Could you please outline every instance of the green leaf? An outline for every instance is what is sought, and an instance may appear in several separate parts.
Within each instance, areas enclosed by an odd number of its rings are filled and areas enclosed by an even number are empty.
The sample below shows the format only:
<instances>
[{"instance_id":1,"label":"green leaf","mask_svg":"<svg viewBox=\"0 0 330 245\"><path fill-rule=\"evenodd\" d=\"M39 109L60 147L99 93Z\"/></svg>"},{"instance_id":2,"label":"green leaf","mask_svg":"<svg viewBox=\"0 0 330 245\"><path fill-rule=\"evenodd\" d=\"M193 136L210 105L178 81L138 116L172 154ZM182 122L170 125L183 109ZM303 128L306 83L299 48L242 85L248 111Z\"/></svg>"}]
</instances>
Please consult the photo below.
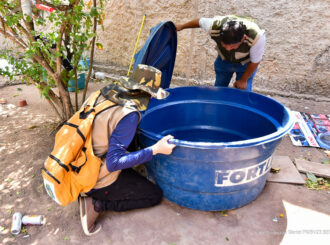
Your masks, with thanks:
<instances>
[{"instance_id":1,"label":"green leaf","mask_svg":"<svg viewBox=\"0 0 330 245\"><path fill-rule=\"evenodd\" d=\"M96 47L100 50L103 50L104 48L102 44L100 43L96 43Z\"/></svg>"},{"instance_id":2,"label":"green leaf","mask_svg":"<svg viewBox=\"0 0 330 245\"><path fill-rule=\"evenodd\" d=\"M18 91L22 91L22 89L21 88L17 88Z\"/></svg>"},{"instance_id":3,"label":"green leaf","mask_svg":"<svg viewBox=\"0 0 330 245\"><path fill-rule=\"evenodd\" d=\"M317 179L315 175L314 174L310 172L306 172L306 175L309 180L313 183L317 183Z\"/></svg>"},{"instance_id":4,"label":"green leaf","mask_svg":"<svg viewBox=\"0 0 330 245\"><path fill-rule=\"evenodd\" d=\"M98 15L97 9L94 7L92 7L90 12L90 16L95 17Z\"/></svg>"},{"instance_id":5,"label":"green leaf","mask_svg":"<svg viewBox=\"0 0 330 245\"><path fill-rule=\"evenodd\" d=\"M21 230L21 231L23 234L27 234L27 228L23 227Z\"/></svg>"},{"instance_id":6,"label":"green leaf","mask_svg":"<svg viewBox=\"0 0 330 245\"><path fill-rule=\"evenodd\" d=\"M65 240L69 240L70 239L69 236L65 236L64 239Z\"/></svg>"},{"instance_id":7,"label":"green leaf","mask_svg":"<svg viewBox=\"0 0 330 245\"><path fill-rule=\"evenodd\" d=\"M328 158L326 159L322 159L321 162L323 164L330 164L330 159Z\"/></svg>"},{"instance_id":8,"label":"green leaf","mask_svg":"<svg viewBox=\"0 0 330 245\"><path fill-rule=\"evenodd\" d=\"M30 16L26 15L24 16L26 16L26 20L27 22L31 22L32 18Z\"/></svg>"},{"instance_id":9,"label":"green leaf","mask_svg":"<svg viewBox=\"0 0 330 245\"><path fill-rule=\"evenodd\" d=\"M318 185L324 185L325 184L325 180L322 178L317 178L317 181Z\"/></svg>"}]
</instances>

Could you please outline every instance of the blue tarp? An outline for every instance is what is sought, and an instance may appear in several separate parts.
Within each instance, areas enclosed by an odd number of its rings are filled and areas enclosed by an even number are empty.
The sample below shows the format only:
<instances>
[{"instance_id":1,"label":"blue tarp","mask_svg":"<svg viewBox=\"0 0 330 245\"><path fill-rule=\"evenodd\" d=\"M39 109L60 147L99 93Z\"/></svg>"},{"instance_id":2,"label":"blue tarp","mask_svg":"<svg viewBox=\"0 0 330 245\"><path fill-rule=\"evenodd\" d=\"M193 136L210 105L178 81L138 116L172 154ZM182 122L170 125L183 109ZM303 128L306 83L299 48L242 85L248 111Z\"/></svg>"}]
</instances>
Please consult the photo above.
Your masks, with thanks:
<instances>
[{"instance_id":1,"label":"blue tarp","mask_svg":"<svg viewBox=\"0 0 330 245\"><path fill-rule=\"evenodd\" d=\"M156 68L162 71L162 77L161 88L169 88L173 72L175 62L177 46L177 35L175 26L173 22L167 21L166 22L162 22L150 30L149 38L146 41L144 45L141 49L135 56L135 60L133 69L134 71L138 64L145 64Z\"/></svg>"}]
</instances>

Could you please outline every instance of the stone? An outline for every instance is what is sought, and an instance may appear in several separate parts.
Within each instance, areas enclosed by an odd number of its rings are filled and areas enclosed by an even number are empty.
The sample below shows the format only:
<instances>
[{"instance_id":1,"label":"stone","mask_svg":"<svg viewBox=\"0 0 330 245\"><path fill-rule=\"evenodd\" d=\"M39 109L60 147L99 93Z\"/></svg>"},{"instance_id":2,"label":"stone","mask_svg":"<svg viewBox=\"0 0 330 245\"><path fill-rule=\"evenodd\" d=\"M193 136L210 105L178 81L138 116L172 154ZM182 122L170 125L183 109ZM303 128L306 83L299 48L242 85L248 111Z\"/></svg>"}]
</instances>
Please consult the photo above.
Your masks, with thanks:
<instances>
[{"instance_id":1,"label":"stone","mask_svg":"<svg viewBox=\"0 0 330 245\"><path fill-rule=\"evenodd\" d=\"M323 164L315 162L313 162L301 159L295 159L295 163L297 168L299 171L300 172L307 173L305 172L310 172L317 176L321 177L330 178L330 165L328 164Z\"/></svg>"},{"instance_id":2,"label":"stone","mask_svg":"<svg viewBox=\"0 0 330 245\"><path fill-rule=\"evenodd\" d=\"M293 163L288 156L284 156L276 155L273 158L272 164L272 168L280 168L280 171L277 173L269 173L267 179L268 182L286 183L289 184L305 184L305 181L301 176L296 168Z\"/></svg>"}]
</instances>

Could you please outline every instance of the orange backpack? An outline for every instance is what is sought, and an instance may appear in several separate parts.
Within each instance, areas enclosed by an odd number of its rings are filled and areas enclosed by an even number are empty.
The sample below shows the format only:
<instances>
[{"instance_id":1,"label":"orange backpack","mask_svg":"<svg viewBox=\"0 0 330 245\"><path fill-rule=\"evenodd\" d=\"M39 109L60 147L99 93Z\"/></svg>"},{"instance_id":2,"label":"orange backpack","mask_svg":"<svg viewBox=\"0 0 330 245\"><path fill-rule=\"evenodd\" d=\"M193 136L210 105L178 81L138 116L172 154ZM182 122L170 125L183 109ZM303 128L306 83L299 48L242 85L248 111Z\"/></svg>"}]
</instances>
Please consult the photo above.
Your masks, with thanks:
<instances>
[{"instance_id":1,"label":"orange backpack","mask_svg":"<svg viewBox=\"0 0 330 245\"><path fill-rule=\"evenodd\" d=\"M66 122L56 134L54 149L46 160L42 169L42 174L45 188L49 196L59 204L64 206L77 199L80 193L84 193L90 191L97 182L100 168L102 161L100 158L94 155L92 144L92 130L93 122L97 114L117 105L109 100L106 100L96 105L97 100L102 93L98 91L89 96L87 103Z\"/></svg>"}]
</instances>

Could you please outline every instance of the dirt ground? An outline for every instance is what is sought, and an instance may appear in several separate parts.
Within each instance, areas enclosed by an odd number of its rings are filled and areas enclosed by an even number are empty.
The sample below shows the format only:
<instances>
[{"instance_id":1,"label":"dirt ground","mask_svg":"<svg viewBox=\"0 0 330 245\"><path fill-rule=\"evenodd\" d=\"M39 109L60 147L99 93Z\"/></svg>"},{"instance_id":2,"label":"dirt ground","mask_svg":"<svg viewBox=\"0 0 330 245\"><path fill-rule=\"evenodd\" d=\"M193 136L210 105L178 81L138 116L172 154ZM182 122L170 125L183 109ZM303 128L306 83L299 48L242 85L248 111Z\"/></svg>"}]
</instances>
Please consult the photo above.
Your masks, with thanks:
<instances>
[{"instance_id":1,"label":"dirt ground","mask_svg":"<svg viewBox=\"0 0 330 245\"><path fill-rule=\"evenodd\" d=\"M0 236L0 244L160 244L164 245L177 244L280 244L294 244L290 242L304 244L308 241L318 244L326 244L330 239L330 192L326 190L320 191L310 190L303 186L272 183L267 183L265 189L257 199L244 207L230 211L225 215L220 212L205 212L183 208L164 199L161 204L153 208L120 213L108 212L102 214L100 221L104 230L92 238L84 236L80 223L78 206L77 202L64 207L58 205L48 197L44 189L41 174L41 168L46 157L51 152L55 135L51 133L55 125L55 118L47 104L41 99L37 89L31 86L15 85L0 88L0 98L7 98L8 104L0 105ZM289 156L292 160L298 157L319 162L328 157L323 150L315 148L295 147L291 144L290 138L286 135L274 154ZM330 102L324 102L275 96L274 98L294 110L315 113L325 113L329 114ZM25 214L41 214L46 216L46 223L42 226L33 226L25 227L19 235L14 236L10 234L11 219L14 212L21 212ZM26 99L28 106L24 107L17 107L19 99ZM104 85L92 83L89 91L94 91ZM272 220L278 216L278 223ZM283 218L279 217L281 213L285 214Z\"/></svg>"}]
</instances>

